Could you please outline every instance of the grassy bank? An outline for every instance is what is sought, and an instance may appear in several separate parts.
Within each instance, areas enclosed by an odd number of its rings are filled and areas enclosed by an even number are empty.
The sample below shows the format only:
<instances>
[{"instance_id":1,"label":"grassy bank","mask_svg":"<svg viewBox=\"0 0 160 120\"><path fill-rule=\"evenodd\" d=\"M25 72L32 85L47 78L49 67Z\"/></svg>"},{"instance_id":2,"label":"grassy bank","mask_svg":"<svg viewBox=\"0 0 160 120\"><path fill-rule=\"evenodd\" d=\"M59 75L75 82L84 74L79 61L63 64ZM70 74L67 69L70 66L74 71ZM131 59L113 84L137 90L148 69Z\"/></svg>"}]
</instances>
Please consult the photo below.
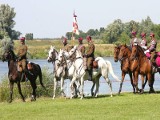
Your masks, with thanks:
<instances>
[{"instance_id":1,"label":"grassy bank","mask_svg":"<svg viewBox=\"0 0 160 120\"><path fill-rule=\"evenodd\" d=\"M71 99L73 100L68 99L60 98L53 100L50 98L38 98L36 102L32 102L28 101L24 103L19 100L13 102L13 103L9 104L5 102L6 103L0 103L0 110L1 118L2 120L6 120L10 119L15 120L21 119L26 120L158 120L160 116L159 112L160 110L160 106L159 102L160 96L159 94L149 94L147 93L142 95L129 93L124 93L119 96L115 94L112 98L107 95L103 96L99 96L99 98L91 98L89 97L82 100L76 99Z\"/></svg>"},{"instance_id":2,"label":"grassy bank","mask_svg":"<svg viewBox=\"0 0 160 120\"><path fill-rule=\"evenodd\" d=\"M49 51L51 45L55 46L55 48L59 51L60 48L63 48L62 41L60 40L31 40L33 41L30 40L26 41L27 47L28 45L28 50L30 54L29 57L35 59L46 59L48 55L48 51ZM112 56L113 54L114 45L112 44L101 44L97 41L93 41L95 42L96 49L95 50L95 55L98 56ZM78 45L78 44L77 40L73 41L69 41L67 42L71 45ZM17 48L19 45L20 44L18 40L16 40L15 43L15 50L17 53ZM84 41L85 46L87 46L87 44L85 40Z\"/></svg>"}]
</instances>

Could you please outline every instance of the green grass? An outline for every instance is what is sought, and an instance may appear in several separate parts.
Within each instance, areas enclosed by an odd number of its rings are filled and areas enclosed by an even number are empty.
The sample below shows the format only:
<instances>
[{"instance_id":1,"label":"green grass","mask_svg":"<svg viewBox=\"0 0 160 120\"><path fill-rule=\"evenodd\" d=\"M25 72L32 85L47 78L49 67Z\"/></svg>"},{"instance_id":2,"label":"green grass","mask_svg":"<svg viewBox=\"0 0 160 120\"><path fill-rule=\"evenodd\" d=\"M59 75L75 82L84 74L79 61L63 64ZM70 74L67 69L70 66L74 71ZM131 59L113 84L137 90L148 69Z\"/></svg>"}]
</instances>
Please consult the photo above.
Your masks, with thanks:
<instances>
[{"instance_id":1,"label":"green grass","mask_svg":"<svg viewBox=\"0 0 160 120\"><path fill-rule=\"evenodd\" d=\"M129 93L123 93L119 96L115 94L112 98L107 95L99 96L99 98L93 98L89 97L82 99L84 100L77 99L73 99L55 98L57 99L53 100L50 98L38 98L36 102L32 102L28 101L24 103L19 100L14 100L11 104L4 102L5 103L0 103L0 119L3 120L7 120L9 119L16 120L20 119L25 120L109 120L107 119L114 120L158 120L160 116L159 112L160 110L160 105L159 101L160 99L160 95L158 94L150 94L146 93L142 95Z\"/></svg>"}]
</instances>

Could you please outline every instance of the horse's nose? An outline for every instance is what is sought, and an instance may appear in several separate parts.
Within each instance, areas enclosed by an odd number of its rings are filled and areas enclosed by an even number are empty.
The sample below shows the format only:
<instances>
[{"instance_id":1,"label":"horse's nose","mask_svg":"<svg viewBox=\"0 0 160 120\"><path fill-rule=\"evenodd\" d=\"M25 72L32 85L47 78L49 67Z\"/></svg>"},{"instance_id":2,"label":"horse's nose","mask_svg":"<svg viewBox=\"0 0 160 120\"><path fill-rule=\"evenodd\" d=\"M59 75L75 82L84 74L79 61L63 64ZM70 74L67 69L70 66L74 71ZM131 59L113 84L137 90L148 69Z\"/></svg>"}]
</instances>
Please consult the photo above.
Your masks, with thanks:
<instances>
[{"instance_id":1,"label":"horse's nose","mask_svg":"<svg viewBox=\"0 0 160 120\"><path fill-rule=\"evenodd\" d=\"M47 61L50 62L51 62L50 58L48 56Z\"/></svg>"}]
</instances>

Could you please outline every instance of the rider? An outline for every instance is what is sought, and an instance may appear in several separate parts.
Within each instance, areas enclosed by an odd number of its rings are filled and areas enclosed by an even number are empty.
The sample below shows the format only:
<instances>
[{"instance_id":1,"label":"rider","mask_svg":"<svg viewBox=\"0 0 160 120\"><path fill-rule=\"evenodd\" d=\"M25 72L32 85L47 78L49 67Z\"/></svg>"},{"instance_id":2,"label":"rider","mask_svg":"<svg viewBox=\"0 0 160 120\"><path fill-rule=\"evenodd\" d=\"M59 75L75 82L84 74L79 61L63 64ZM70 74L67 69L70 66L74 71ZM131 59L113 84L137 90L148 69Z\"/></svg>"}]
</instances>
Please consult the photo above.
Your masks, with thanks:
<instances>
[{"instance_id":1,"label":"rider","mask_svg":"<svg viewBox=\"0 0 160 120\"><path fill-rule=\"evenodd\" d=\"M68 39L64 37L62 42L64 46L63 50L67 51L68 53L69 51L69 46L67 40Z\"/></svg>"},{"instance_id":2,"label":"rider","mask_svg":"<svg viewBox=\"0 0 160 120\"><path fill-rule=\"evenodd\" d=\"M150 41L150 46L148 46L146 52L145 50L145 55L148 51L150 53L156 51L157 44L154 33L150 33L151 43Z\"/></svg>"},{"instance_id":3,"label":"rider","mask_svg":"<svg viewBox=\"0 0 160 120\"><path fill-rule=\"evenodd\" d=\"M136 36L137 32L133 30L131 33L132 34L132 38L130 42L131 48L135 45L138 45L139 43L139 42Z\"/></svg>"},{"instance_id":4,"label":"rider","mask_svg":"<svg viewBox=\"0 0 160 120\"><path fill-rule=\"evenodd\" d=\"M79 44L77 48L78 48L78 51L79 49L83 58L83 62L84 68L86 71L87 67L85 53L85 46L83 44L83 39L84 38L80 37L78 39Z\"/></svg>"},{"instance_id":5,"label":"rider","mask_svg":"<svg viewBox=\"0 0 160 120\"><path fill-rule=\"evenodd\" d=\"M145 51L147 49L147 45L146 34L147 33L143 32L141 34L142 41L141 39L140 45Z\"/></svg>"},{"instance_id":6,"label":"rider","mask_svg":"<svg viewBox=\"0 0 160 120\"><path fill-rule=\"evenodd\" d=\"M91 36L87 36L86 38L88 43L88 48L86 52L86 55L85 55L87 59L87 68L89 75L89 80L93 81L92 80L92 77L93 65L92 65L94 60L94 56L95 46L92 40Z\"/></svg>"},{"instance_id":7,"label":"rider","mask_svg":"<svg viewBox=\"0 0 160 120\"><path fill-rule=\"evenodd\" d=\"M28 49L26 45L25 44L25 37L21 37L20 40L21 45L19 46L18 51L17 58L18 56L18 68L19 70L18 71L22 72L23 74L24 72L24 74L21 75L24 75L25 74L26 69L27 55L27 51Z\"/></svg>"},{"instance_id":8,"label":"rider","mask_svg":"<svg viewBox=\"0 0 160 120\"><path fill-rule=\"evenodd\" d=\"M147 54L145 53L150 53L151 55L151 52L156 52L156 48L157 44L154 33L150 33L151 43L150 41L150 46L148 46L147 50L143 53ZM151 62L153 63L153 72L157 72L156 63L155 62Z\"/></svg>"},{"instance_id":9,"label":"rider","mask_svg":"<svg viewBox=\"0 0 160 120\"><path fill-rule=\"evenodd\" d=\"M85 54L85 46L83 44L83 38L81 37L78 38L79 45L78 46L78 50L80 50L83 57Z\"/></svg>"}]
</instances>

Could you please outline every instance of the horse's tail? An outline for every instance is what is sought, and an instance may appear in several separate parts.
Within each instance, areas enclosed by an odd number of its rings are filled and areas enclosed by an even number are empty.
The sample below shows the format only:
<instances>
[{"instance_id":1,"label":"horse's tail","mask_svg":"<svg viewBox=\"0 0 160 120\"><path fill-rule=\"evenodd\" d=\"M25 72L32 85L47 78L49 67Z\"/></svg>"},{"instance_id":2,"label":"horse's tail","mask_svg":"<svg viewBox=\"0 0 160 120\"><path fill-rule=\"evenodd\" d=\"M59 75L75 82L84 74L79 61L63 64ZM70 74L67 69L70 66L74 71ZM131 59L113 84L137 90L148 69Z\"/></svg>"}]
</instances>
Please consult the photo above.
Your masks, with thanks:
<instances>
[{"instance_id":1,"label":"horse's tail","mask_svg":"<svg viewBox=\"0 0 160 120\"><path fill-rule=\"evenodd\" d=\"M40 66L38 65L37 65L39 69L39 78L41 86L45 89L45 87L42 81L42 71Z\"/></svg>"},{"instance_id":2,"label":"horse's tail","mask_svg":"<svg viewBox=\"0 0 160 120\"><path fill-rule=\"evenodd\" d=\"M112 65L110 61L106 61L106 63L108 66L108 68L109 72L116 81L120 82L121 80L114 74Z\"/></svg>"}]
</instances>

